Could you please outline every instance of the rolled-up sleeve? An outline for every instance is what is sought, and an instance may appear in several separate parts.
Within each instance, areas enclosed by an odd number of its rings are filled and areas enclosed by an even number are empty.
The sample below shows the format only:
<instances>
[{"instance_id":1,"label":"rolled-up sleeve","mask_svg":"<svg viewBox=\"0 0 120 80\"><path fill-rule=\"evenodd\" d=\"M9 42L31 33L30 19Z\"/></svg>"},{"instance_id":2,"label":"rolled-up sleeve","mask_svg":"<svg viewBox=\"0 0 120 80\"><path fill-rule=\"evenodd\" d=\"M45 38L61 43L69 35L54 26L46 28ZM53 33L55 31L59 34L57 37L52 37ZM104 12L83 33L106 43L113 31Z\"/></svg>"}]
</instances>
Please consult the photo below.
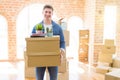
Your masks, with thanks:
<instances>
[{"instance_id":1,"label":"rolled-up sleeve","mask_svg":"<svg viewBox=\"0 0 120 80\"><path fill-rule=\"evenodd\" d=\"M60 27L60 48L66 49L65 48L65 44L64 35L62 29Z\"/></svg>"}]
</instances>

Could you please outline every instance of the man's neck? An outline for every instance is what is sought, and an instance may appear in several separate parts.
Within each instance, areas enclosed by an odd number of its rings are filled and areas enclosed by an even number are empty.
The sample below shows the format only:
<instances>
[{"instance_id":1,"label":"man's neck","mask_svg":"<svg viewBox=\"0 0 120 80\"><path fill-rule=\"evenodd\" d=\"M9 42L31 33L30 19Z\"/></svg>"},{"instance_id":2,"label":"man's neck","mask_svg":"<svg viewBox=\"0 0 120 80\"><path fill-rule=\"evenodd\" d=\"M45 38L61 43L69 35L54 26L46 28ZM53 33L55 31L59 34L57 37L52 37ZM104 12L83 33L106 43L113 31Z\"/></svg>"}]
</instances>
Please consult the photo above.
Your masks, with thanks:
<instances>
[{"instance_id":1,"label":"man's neck","mask_svg":"<svg viewBox=\"0 0 120 80\"><path fill-rule=\"evenodd\" d=\"M44 24L49 24L47 25L52 24L52 20L44 20Z\"/></svg>"}]
</instances>

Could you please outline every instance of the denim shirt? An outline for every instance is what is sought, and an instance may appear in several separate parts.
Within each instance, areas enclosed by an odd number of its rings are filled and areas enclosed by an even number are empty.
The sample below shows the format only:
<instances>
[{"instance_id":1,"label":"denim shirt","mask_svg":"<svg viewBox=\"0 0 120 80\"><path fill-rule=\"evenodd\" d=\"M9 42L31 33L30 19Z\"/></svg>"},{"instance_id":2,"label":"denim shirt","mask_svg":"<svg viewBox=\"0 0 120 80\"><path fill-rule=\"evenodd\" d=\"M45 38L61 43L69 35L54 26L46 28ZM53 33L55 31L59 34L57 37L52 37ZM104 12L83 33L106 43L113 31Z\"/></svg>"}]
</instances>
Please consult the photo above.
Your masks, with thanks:
<instances>
[{"instance_id":1,"label":"denim shirt","mask_svg":"<svg viewBox=\"0 0 120 80\"><path fill-rule=\"evenodd\" d=\"M53 20L52 23L53 35L59 35L60 37L60 48L66 49L65 48L65 42L63 32L61 27L59 26L61 25L56 24ZM32 30L32 33L36 33L35 25ZM43 20L42 22L39 23L43 24ZM43 31L44 33L44 28Z\"/></svg>"}]
</instances>

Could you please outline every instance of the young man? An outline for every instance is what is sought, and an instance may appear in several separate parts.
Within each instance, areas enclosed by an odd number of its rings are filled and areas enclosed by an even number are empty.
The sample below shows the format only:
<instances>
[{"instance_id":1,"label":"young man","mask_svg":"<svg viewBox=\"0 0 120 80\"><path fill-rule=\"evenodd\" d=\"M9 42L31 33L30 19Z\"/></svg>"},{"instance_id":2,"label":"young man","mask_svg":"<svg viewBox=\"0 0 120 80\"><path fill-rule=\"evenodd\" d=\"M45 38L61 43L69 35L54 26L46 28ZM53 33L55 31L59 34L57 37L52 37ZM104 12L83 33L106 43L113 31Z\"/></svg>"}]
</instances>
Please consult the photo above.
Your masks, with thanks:
<instances>
[{"instance_id":1,"label":"young man","mask_svg":"<svg viewBox=\"0 0 120 80\"><path fill-rule=\"evenodd\" d=\"M62 28L56 23L52 20L53 11L53 7L50 5L45 5L43 8L43 13L42 11L43 17L44 17L42 22L40 22L44 27L44 28L43 32L46 33L46 28L52 28L53 32L53 35L59 35L60 37L60 49L61 55L65 54L65 45L64 36L62 30ZM50 80L57 80L58 70L58 66L46 66L48 67L44 66L46 67L36 67L36 76L37 80L43 80L46 68L47 68L50 76ZM32 31L32 33L36 33L36 31L35 26Z\"/></svg>"}]
</instances>

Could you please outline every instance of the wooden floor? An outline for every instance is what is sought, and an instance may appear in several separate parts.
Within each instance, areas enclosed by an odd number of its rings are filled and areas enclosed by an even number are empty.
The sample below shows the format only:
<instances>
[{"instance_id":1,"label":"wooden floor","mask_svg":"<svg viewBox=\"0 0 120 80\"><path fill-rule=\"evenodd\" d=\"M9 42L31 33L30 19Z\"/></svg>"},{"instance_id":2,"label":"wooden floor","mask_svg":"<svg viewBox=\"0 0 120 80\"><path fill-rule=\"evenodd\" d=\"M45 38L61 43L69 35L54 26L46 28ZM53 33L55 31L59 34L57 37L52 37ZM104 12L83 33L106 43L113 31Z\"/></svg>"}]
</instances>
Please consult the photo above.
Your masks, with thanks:
<instances>
[{"instance_id":1,"label":"wooden floor","mask_svg":"<svg viewBox=\"0 0 120 80\"><path fill-rule=\"evenodd\" d=\"M104 75L97 73L94 72L94 67L90 67L88 64L84 64L79 62L77 62L73 60L69 60L69 80L104 80ZM35 80L35 78L27 78L25 79L24 72L24 61L20 61L20 62L13 63L7 62L0 62L0 80L30 80Z\"/></svg>"}]
</instances>

